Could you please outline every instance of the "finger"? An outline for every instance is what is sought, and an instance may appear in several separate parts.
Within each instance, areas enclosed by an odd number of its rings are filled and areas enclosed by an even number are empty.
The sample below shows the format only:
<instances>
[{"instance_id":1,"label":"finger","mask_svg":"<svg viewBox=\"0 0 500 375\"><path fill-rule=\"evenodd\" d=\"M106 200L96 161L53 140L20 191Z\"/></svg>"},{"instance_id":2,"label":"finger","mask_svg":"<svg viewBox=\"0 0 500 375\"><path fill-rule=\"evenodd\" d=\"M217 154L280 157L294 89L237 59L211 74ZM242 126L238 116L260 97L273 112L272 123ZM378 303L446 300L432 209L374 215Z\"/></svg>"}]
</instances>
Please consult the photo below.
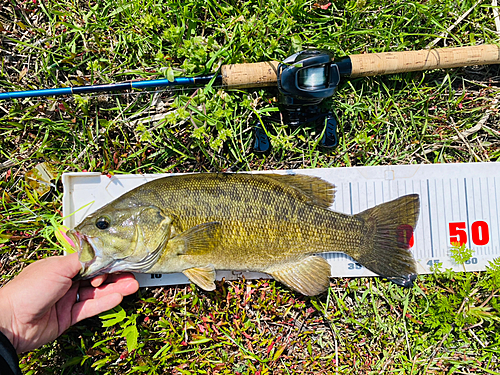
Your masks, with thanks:
<instances>
[{"instance_id":1,"label":"finger","mask_svg":"<svg viewBox=\"0 0 500 375\"><path fill-rule=\"evenodd\" d=\"M107 274L105 274L97 276L90 280L91 285L94 287L98 287L103 284L105 280L106 280L108 276Z\"/></svg>"},{"instance_id":2,"label":"finger","mask_svg":"<svg viewBox=\"0 0 500 375\"><path fill-rule=\"evenodd\" d=\"M90 284L95 287L99 287L105 283L112 283L124 277L129 277L136 278L133 274L129 272L124 272L126 273L106 274L97 276L94 278L90 280Z\"/></svg>"},{"instance_id":3,"label":"finger","mask_svg":"<svg viewBox=\"0 0 500 375\"><path fill-rule=\"evenodd\" d=\"M72 323L72 315L71 313L73 305L76 303L77 295L79 288L79 282L75 282L70 289L56 304L56 309L58 325L58 336L62 334L65 330L69 328Z\"/></svg>"},{"instance_id":4,"label":"finger","mask_svg":"<svg viewBox=\"0 0 500 375\"><path fill-rule=\"evenodd\" d=\"M98 287L104 284L112 283L115 282L121 278L125 276L131 276L135 278L134 273L125 272L123 273L110 274L100 275L95 277L91 279L81 280L80 281L80 285L81 287L85 286L89 286ZM101 282L101 278L105 279Z\"/></svg>"},{"instance_id":5,"label":"finger","mask_svg":"<svg viewBox=\"0 0 500 375\"><path fill-rule=\"evenodd\" d=\"M78 253L75 253L64 256L58 256L45 258L52 263L53 269L58 271L60 275L70 278L74 277L80 272L81 268L81 264L78 258Z\"/></svg>"},{"instance_id":6,"label":"finger","mask_svg":"<svg viewBox=\"0 0 500 375\"><path fill-rule=\"evenodd\" d=\"M74 253L66 256L54 256L45 258L39 261L32 263L28 268L27 266L25 274L38 273L43 273L44 275L48 275L52 274L55 276L61 276L65 278L71 279L78 274L81 269L81 264L78 259L78 253Z\"/></svg>"},{"instance_id":7,"label":"finger","mask_svg":"<svg viewBox=\"0 0 500 375\"><path fill-rule=\"evenodd\" d=\"M119 293L112 293L97 299L91 299L81 302L77 303L73 306L72 313L72 325L82 320L99 314L103 312L113 308L122 302L123 296Z\"/></svg>"},{"instance_id":8,"label":"finger","mask_svg":"<svg viewBox=\"0 0 500 375\"><path fill-rule=\"evenodd\" d=\"M135 275L133 273L127 272L123 272L125 273L120 273L108 274L105 283L111 283L116 282L124 278L131 278L135 279Z\"/></svg>"},{"instance_id":9,"label":"finger","mask_svg":"<svg viewBox=\"0 0 500 375\"><path fill-rule=\"evenodd\" d=\"M85 301L91 299L98 299L110 294L118 293L124 296L129 295L134 293L138 291L139 286L138 282L132 277L123 277L117 281L113 283L101 285L101 286L97 288L91 287L81 287L79 291L80 297L80 301Z\"/></svg>"}]
</instances>

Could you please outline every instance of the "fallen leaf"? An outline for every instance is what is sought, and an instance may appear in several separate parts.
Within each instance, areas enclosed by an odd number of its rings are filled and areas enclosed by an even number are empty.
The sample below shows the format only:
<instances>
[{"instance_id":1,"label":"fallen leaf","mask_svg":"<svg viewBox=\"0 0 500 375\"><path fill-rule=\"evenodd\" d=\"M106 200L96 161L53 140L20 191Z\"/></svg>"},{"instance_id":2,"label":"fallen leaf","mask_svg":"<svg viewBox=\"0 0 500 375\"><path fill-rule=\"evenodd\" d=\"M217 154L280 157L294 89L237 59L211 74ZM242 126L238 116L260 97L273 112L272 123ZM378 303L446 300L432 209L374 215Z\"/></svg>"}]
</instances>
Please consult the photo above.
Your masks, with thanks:
<instances>
[{"instance_id":1,"label":"fallen leaf","mask_svg":"<svg viewBox=\"0 0 500 375\"><path fill-rule=\"evenodd\" d=\"M19 79L17 80L21 81L27 73L28 71L27 67L24 67L21 71L19 75Z\"/></svg>"},{"instance_id":2,"label":"fallen leaf","mask_svg":"<svg viewBox=\"0 0 500 375\"><path fill-rule=\"evenodd\" d=\"M44 162L37 165L31 170L25 174L25 180L30 187L32 188L41 196L49 192L51 187L55 187L51 182L55 177L53 170L49 163Z\"/></svg>"}]
</instances>

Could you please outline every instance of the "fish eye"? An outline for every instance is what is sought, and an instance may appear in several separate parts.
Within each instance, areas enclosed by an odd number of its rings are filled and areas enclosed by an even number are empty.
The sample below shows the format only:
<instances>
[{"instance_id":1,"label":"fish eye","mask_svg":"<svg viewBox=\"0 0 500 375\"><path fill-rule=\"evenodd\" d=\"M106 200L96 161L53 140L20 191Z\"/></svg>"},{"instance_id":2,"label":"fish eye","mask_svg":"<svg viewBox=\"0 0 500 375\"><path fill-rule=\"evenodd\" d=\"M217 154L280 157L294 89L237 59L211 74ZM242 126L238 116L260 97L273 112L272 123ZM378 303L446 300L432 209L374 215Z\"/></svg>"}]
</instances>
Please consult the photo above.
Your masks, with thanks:
<instances>
[{"instance_id":1,"label":"fish eye","mask_svg":"<svg viewBox=\"0 0 500 375\"><path fill-rule=\"evenodd\" d=\"M109 228L110 224L110 222L108 218L106 217L101 217L97 219L95 224L98 229L103 230Z\"/></svg>"}]
</instances>

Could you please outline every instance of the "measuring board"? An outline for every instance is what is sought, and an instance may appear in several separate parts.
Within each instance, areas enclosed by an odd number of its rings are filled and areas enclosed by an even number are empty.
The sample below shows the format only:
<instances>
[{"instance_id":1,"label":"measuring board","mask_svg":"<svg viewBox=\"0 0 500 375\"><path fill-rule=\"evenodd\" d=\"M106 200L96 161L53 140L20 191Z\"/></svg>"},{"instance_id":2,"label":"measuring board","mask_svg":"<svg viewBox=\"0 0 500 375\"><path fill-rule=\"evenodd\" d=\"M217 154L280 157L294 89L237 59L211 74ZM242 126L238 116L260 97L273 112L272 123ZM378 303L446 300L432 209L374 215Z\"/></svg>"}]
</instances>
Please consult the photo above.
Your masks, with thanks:
<instances>
[{"instance_id":1,"label":"measuring board","mask_svg":"<svg viewBox=\"0 0 500 375\"><path fill-rule=\"evenodd\" d=\"M335 202L331 205L332 210L349 214L355 214L379 204L407 194L416 193L420 196L420 216L414 234L410 249L418 263L418 273L429 273L432 265L442 263L443 269L450 268L463 272L465 266L455 264L449 255L453 243L462 243L474 251L473 256L465 265L467 271L484 271L489 262L500 255L500 163L484 163L380 166L272 171L267 172L286 174L301 174L320 177L336 186ZM153 179L174 174L135 175L117 175L109 177L98 173L67 173L62 176L64 186L63 213L66 218L64 224L70 228L74 227L89 214L129 190ZM322 254L332 266L332 277L350 277L371 276L375 275L342 253ZM190 283L183 274L168 274L162 275L136 274L140 286L151 286ZM268 275L252 272L217 271L217 278L236 279L243 275L247 278L269 277Z\"/></svg>"}]
</instances>

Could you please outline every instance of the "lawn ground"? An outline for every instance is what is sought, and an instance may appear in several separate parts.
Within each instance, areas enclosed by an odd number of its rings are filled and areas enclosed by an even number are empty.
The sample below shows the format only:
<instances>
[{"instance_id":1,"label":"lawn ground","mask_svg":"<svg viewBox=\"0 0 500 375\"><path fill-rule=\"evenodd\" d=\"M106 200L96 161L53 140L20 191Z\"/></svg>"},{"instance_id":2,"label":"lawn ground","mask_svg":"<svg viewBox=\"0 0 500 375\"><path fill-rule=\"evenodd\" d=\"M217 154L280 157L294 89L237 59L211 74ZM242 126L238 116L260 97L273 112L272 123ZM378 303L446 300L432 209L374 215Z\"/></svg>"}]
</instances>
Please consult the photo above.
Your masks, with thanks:
<instances>
[{"instance_id":1,"label":"lawn ground","mask_svg":"<svg viewBox=\"0 0 500 375\"><path fill-rule=\"evenodd\" d=\"M275 89L225 90L217 86L149 92L1 101L0 111L0 285L6 283L29 262L63 252L52 227L61 221L62 189L60 174L71 171L96 171L104 174L178 172L235 171L424 163L497 162L500 155L499 101L499 66L491 65L343 80L334 96L323 104L338 117L340 141L336 149L323 149L319 144L322 129L311 125L294 128L277 122L269 126L272 150L264 155L252 152L254 122L277 110ZM79 323L54 342L21 357L22 367L25 374L329 374L344 373L367 374L500 374L500 336L499 313L500 263L495 263L487 272L456 273L439 268L434 275L419 276L414 289L403 289L379 279L332 279L328 293L309 299L267 279L218 283L215 292L205 292L193 286L142 289L138 294L127 298L115 312ZM488 1L304 1L99 0L95 1L61 0L8 0L0 3L0 90L7 91L214 73L222 64L279 60L305 48L327 49L338 57L361 53L423 49L428 46L445 47L499 43L494 17L495 7ZM51 165L55 173L54 188L44 196L36 193L23 177L43 160Z\"/></svg>"}]
</instances>

